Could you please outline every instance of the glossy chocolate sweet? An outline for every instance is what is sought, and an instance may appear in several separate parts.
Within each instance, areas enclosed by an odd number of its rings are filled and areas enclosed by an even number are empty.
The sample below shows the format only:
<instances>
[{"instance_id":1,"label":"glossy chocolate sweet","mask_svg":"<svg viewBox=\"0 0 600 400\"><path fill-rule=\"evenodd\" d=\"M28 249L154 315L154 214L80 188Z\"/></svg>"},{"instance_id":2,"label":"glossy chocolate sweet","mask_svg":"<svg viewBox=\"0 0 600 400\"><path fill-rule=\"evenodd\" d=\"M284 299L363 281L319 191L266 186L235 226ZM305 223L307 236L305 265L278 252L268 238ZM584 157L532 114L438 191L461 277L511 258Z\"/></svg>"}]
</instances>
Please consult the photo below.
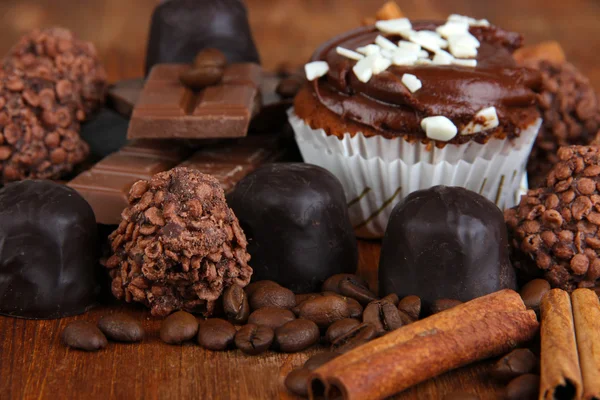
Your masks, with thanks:
<instances>
[{"instance_id":1,"label":"glossy chocolate sweet","mask_svg":"<svg viewBox=\"0 0 600 400\"><path fill-rule=\"evenodd\" d=\"M254 271L253 281L272 280L298 293L319 291L321 283L328 277L337 273L354 272L357 266L357 244L349 218L343 189L337 178L324 169L310 164L292 163L264 165L239 182L235 189L228 197L228 203L235 213L248 239L248 250L252 257L250 263Z\"/></svg>"},{"instance_id":2,"label":"glossy chocolate sweet","mask_svg":"<svg viewBox=\"0 0 600 400\"><path fill-rule=\"evenodd\" d=\"M0 314L17 317L40 319L60 318L83 313L94 303L97 291L95 275L97 262L96 250L97 229L93 211L86 201L71 188L48 181L27 180L10 184L0 190Z\"/></svg>"},{"instance_id":3,"label":"glossy chocolate sweet","mask_svg":"<svg viewBox=\"0 0 600 400\"><path fill-rule=\"evenodd\" d=\"M477 193L458 187L435 186L429 189L417 191L408 196L393 209L383 241L379 269L379 289L381 295L396 293L400 297L415 295L421 297L425 307L429 309L435 300L444 298L466 301L506 288L516 289L515 272L509 259L507 231L502 212L493 203Z\"/></svg>"},{"instance_id":4,"label":"glossy chocolate sweet","mask_svg":"<svg viewBox=\"0 0 600 400\"><path fill-rule=\"evenodd\" d=\"M252 37L247 17L247 10L242 0L169 0L159 5L154 11L152 18L147 50L146 67L147 74L154 65L160 63L191 63L198 52L205 48L216 48L222 51L230 63L247 62L259 63L260 59Z\"/></svg>"}]
</instances>

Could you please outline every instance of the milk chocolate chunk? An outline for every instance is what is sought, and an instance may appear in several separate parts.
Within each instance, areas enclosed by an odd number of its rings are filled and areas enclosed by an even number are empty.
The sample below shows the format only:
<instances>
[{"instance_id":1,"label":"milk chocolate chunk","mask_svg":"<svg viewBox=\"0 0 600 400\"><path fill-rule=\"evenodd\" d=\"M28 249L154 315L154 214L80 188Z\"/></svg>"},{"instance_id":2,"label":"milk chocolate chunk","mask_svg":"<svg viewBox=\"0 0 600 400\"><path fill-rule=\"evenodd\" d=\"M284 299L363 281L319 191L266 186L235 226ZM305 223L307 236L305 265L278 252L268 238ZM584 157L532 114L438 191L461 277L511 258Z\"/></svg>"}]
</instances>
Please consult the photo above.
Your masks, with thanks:
<instances>
[{"instance_id":1,"label":"milk chocolate chunk","mask_svg":"<svg viewBox=\"0 0 600 400\"><path fill-rule=\"evenodd\" d=\"M446 298L467 301L506 288L516 288L515 272L509 260L507 232L502 213L493 203L475 192L456 187L437 186L412 193L394 208L383 240L379 271L380 294L396 293L400 296L417 295L422 299L425 309L429 311L436 300Z\"/></svg>"},{"instance_id":2,"label":"milk chocolate chunk","mask_svg":"<svg viewBox=\"0 0 600 400\"><path fill-rule=\"evenodd\" d=\"M97 229L93 211L86 201L71 188L48 181L29 180L6 185L0 192L0 314L17 317L40 319L60 318L82 313L94 303L96 294L95 272L97 263L96 252Z\"/></svg>"},{"instance_id":3,"label":"milk chocolate chunk","mask_svg":"<svg viewBox=\"0 0 600 400\"><path fill-rule=\"evenodd\" d=\"M316 292L327 277L343 272L352 273L357 269L357 243L349 220L345 197L341 184L331 173L314 165L294 163L265 165L241 180L227 200L236 214L244 231L249 239L248 250L252 257L254 280L273 280L295 292Z\"/></svg>"},{"instance_id":4,"label":"milk chocolate chunk","mask_svg":"<svg viewBox=\"0 0 600 400\"><path fill-rule=\"evenodd\" d=\"M146 74L155 64L168 63L191 63L200 51L207 48L215 48L223 52L230 63L241 62L252 62L259 63L259 56L254 43L247 16L247 10L242 0L217 0L209 1L187 0L171 0L158 5L153 13L147 47Z\"/></svg>"}]
</instances>

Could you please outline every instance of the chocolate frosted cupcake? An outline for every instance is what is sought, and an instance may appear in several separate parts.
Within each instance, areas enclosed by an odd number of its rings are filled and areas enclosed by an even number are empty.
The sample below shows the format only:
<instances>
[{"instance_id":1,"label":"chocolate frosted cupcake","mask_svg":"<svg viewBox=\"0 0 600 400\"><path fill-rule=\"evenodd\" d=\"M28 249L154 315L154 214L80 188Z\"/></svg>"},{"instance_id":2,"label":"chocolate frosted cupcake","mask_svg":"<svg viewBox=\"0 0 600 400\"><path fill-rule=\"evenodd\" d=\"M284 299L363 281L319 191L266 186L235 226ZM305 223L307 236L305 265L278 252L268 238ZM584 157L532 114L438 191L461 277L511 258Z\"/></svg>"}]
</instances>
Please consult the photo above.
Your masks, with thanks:
<instances>
[{"instance_id":1,"label":"chocolate frosted cupcake","mask_svg":"<svg viewBox=\"0 0 600 400\"><path fill-rule=\"evenodd\" d=\"M296 97L290 119L305 161L328 168L342 181L349 201L351 219L359 237L382 237L393 205L411 192L441 184L464 187L482 194L502 208L514 205L525 170L525 164L542 120L536 106L536 93L541 83L539 72L516 65L511 53L522 45L522 36L489 25L488 21L453 15L445 22L412 22L407 19L378 21L374 27L360 28L335 38L318 49L305 69L309 83Z\"/></svg>"}]
</instances>

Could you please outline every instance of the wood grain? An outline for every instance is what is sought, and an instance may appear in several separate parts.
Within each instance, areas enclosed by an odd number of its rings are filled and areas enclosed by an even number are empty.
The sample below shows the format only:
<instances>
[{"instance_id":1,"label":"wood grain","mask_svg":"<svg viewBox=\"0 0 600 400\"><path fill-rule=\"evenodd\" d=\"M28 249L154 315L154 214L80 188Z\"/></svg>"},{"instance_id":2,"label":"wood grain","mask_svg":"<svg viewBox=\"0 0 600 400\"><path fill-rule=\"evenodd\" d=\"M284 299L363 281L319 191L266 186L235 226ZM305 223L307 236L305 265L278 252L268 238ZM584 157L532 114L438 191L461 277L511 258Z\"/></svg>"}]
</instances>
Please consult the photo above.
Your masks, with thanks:
<instances>
[{"instance_id":1,"label":"wood grain","mask_svg":"<svg viewBox=\"0 0 600 400\"><path fill-rule=\"evenodd\" d=\"M82 316L54 321L32 321L0 317L0 399L84 398L89 399L247 399L296 398L285 391L282 382L287 372L301 364L318 349L292 355L272 353L256 357L245 356L238 351L215 353L204 351L198 345L168 346L158 339L159 320L154 319L144 310L136 306L115 304L102 306ZM0 5L0 54L5 53L19 36L36 27L63 25L75 31L79 37L95 42L112 81L142 76L149 19L156 1L152 0L1 0ZM590 77L596 89L600 89L599 41L600 29L600 3L596 0L514 0L492 1L468 0L434 0L400 1L401 9L412 18L442 18L453 12L489 19L500 26L522 32L530 43L551 39L558 40L563 46L569 59ZM265 66L271 70L284 61L293 64L302 64L320 42L357 25L364 16L372 14L383 0L248 0L252 28ZM107 349L96 353L86 353L67 349L60 342L60 334L65 325L75 318L97 321L100 316L117 311L127 312L143 320L149 336L143 344L126 344L110 343ZM502 388L486 377L490 362L484 362L431 380L399 395L399 399L436 399L451 391L467 391L478 394L482 399L500 398ZM360 272L375 288L380 245L376 242L360 242Z\"/></svg>"}]
</instances>

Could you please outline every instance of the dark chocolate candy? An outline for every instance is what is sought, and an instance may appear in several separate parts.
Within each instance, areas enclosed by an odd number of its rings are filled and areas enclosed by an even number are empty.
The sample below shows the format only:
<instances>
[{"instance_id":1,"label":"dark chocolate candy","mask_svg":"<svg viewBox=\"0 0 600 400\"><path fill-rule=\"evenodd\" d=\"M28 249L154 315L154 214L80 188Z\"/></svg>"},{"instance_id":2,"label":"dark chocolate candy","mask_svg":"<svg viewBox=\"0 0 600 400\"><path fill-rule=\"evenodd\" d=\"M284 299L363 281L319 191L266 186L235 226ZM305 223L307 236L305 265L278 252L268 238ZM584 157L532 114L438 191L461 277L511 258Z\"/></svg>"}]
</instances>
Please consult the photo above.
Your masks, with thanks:
<instances>
[{"instance_id":1,"label":"dark chocolate candy","mask_svg":"<svg viewBox=\"0 0 600 400\"><path fill-rule=\"evenodd\" d=\"M324 169L310 164L291 163L287 164L268 164L259 168L240 181L228 198L229 205L234 211L249 241L248 250L251 255L251 265L254 271L253 280L273 280L296 292L317 292L325 279L334 274L355 271L357 266L357 244L349 218L343 189L337 178Z\"/></svg>"},{"instance_id":2,"label":"dark chocolate candy","mask_svg":"<svg viewBox=\"0 0 600 400\"><path fill-rule=\"evenodd\" d=\"M205 48L216 48L222 51L230 63L243 62L260 62L258 53L254 43L247 17L247 9L241 0L171 0L158 5L153 12L147 49L146 68L146 75L154 65L161 63L191 63L199 51Z\"/></svg>"},{"instance_id":3,"label":"dark chocolate candy","mask_svg":"<svg viewBox=\"0 0 600 400\"><path fill-rule=\"evenodd\" d=\"M509 260L507 232L502 213L493 203L477 193L458 187L436 186L432 188L412 193L393 209L383 241L379 269L379 288L382 295L395 293L399 296L416 295L422 298L425 308L429 310L436 299L445 298L467 301L506 288L516 289L515 272Z\"/></svg>"},{"instance_id":4,"label":"dark chocolate candy","mask_svg":"<svg viewBox=\"0 0 600 400\"><path fill-rule=\"evenodd\" d=\"M71 188L48 181L38 181L28 180L9 184L0 190L0 314L18 317L42 319L60 318L82 313L95 302L96 284L95 276L97 263L96 250L97 228L93 211L86 201Z\"/></svg>"}]
</instances>

